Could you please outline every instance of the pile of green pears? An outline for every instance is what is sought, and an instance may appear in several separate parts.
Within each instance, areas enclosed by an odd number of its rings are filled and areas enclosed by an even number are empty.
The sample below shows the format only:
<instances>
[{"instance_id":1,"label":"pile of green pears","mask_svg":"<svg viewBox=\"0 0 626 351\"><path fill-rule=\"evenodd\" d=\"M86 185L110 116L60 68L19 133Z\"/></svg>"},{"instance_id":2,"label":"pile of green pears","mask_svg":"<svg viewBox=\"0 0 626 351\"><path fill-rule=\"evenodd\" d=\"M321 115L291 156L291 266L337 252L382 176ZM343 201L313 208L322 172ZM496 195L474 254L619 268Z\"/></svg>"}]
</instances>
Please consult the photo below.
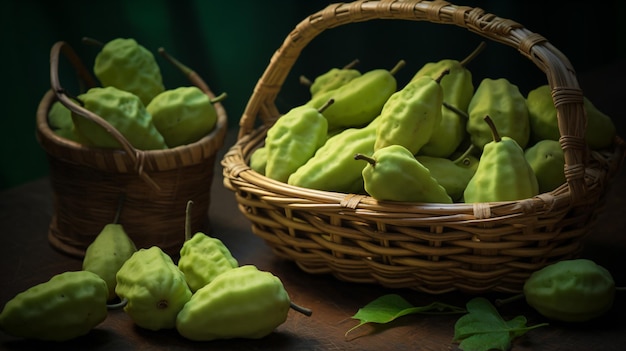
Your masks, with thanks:
<instances>
[{"instance_id":1,"label":"pile of green pears","mask_svg":"<svg viewBox=\"0 0 626 351\"><path fill-rule=\"evenodd\" d=\"M541 85L524 95L517 86L506 78L484 78L476 84L467 65L485 48L483 43L462 61L448 59L426 63L415 72L408 83L400 88L395 74L406 65L403 60L390 70L376 68L361 74L353 65L331 69L312 80L302 79L309 84L310 100L290 110L269 127L264 142L250 155L250 168L269 178L296 186L325 191L364 194L379 200L436 203L516 201L552 191L566 183L564 154L559 141L560 135L556 110L549 85ZM617 132L613 121L584 97L584 109L587 117L586 144L593 151L612 147Z\"/></svg>"},{"instance_id":2,"label":"pile of green pears","mask_svg":"<svg viewBox=\"0 0 626 351\"><path fill-rule=\"evenodd\" d=\"M190 228L190 212L192 201L188 201L185 229L185 241L181 247L178 262L157 246L137 247L119 219L124 199L121 195L115 220L104 226L87 248L82 263L82 269L59 273L46 282L35 285L20 293L7 302L0 313L0 331L16 337L38 340L66 341L87 334L105 320L109 311L121 309L140 328L153 331L173 329L187 339L197 341L238 338L259 339L268 335L285 322L291 309L310 317L311 311L292 302L280 278L251 264L240 265L223 242L202 232L191 233Z\"/></svg>"},{"instance_id":3,"label":"pile of green pears","mask_svg":"<svg viewBox=\"0 0 626 351\"><path fill-rule=\"evenodd\" d=\"M94 87L73 98L74 102L101 117L122 134L132 146L140 150L155 150L171 148L196 142L210 133L217 125L217 112L213 104L224 99L225 94L212 98L195 85L166 89L164 85L160 68L153 54L133 38L116 38L102 45L95 59L93 70L102 86ZM48 119L51 129L61 137L92 147L120 149L120 144L112 135L99 125L85 117L71 111L59 101L55 101L49 112ZM184 73L191 70L175 59L171 61Z\"/></svg>"}]
</instances>

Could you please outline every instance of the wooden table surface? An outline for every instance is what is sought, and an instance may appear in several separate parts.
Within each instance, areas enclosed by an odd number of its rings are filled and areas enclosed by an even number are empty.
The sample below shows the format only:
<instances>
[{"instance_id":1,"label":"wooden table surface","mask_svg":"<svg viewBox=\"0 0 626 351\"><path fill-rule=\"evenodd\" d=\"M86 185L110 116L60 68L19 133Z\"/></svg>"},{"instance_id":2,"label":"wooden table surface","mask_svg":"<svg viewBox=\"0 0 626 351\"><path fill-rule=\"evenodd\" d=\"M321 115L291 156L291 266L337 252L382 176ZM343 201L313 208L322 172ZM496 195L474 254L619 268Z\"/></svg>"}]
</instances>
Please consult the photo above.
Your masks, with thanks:
<instances>
[{"instance_id":1,"label":"wooden table surface","mask_svg":"<svg viewBox=\"0 0 626 351\"><path fill-rule=\"evenodd\" d=\"M87 335L61 345L64 349L97 350L191 350L198 349L237 350L458 350L458 345L452 342L455 323L459 315L437 316L413 315L405 316L387 325L367 325L345 336L346 332L359 322L351 318L363 305L387 293L398 293L417 307L436 301L462 306L474 296L461 293L451 293L435 296L408 290L392 290L377 286L342 282L330 276L306 274L292 263L277 258L263 242L252 234L249 223L238 211L233 194L222 186L221 167L216 161L210 212L211 233L226 244L241 264L253 264L280 277L294 302L314 310L310 318L290 310L287 321L268 337L260 340L227 340L207 342L192 342L178 335L175 330L153 332L137 328L123 311L110 311L107 319ZM50 246L47 239L48 227L52 214L52 193L48 177L0 192L0 302L2 306L16 294L61 272L80 269L81 261L58 252ZM536 329L515 340L511 350L623 350L626 345L626 293L618 293L613 309L605 316L592 322L575 325L551 322L549 326ZM626 172L623 167L611 184L605 207L585 242L584 255L611 270L618 286L626 286L626 242L625 238L626 218L623 214L626 202ZM498 308L505 320L520 315L527 316L529 326L547 321L521 300ZM603 103L617 112L624 98L607 101L618 92L600 84L601 76L594 75L583 81ZM36 350L48 348L51 344L19 339L0 332L0 350ZM221 156L234 141L236 130L230 130ZM490 301L503 295L485 295ZM616 73L613 69L601 71L609 75Z\"/></svg>"}]
</instances>

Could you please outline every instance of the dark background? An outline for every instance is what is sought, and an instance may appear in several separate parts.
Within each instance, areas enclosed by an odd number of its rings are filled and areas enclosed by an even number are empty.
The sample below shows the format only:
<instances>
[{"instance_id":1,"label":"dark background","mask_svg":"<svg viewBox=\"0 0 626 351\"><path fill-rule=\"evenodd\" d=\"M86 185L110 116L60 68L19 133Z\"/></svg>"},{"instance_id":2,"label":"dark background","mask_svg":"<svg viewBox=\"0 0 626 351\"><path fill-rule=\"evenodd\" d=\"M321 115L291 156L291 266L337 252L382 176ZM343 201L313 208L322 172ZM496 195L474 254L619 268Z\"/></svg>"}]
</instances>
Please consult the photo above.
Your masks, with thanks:
<instances>
[{"instance_id":1,"label":"dark background","mask_svg":"<svg viewBox=\"0 0 626 351\"><path fill-rule=\"evenodd\" d=\"M35 139L35 115L38 103L50 86L49 52L55 41L68 41L90 68L98 48L83 45L81 38L86 36L105 41L120 37L132 37L154 53L161 46L199 73L216 93L228 92L228 99L223 103L229 116L229 128L235 128L257 81L267 66L272 55L295 26L307 16L323 8L332 2L308 0L289 1L267 0L216 1L118 0L96 1L60 1L10 0L4 2L0 11L1 63L2 136L0 140L0 189L12 187L46 175L48 170L45 153ZM401 58L408 64L398 75L399 85L405 83L424 63L445 58L461 59L475 48L482 38L462 28L422 22L376 20L337 27L322 33L305 48L292 70L276 102L281 112L307 100L307 89L297 82L300 74L313 78L332 67L340 67L356 58L360 60L359 69L390 68ZM625 2L617 0L591 3L587 1L534 1L466 0L455 4L472 6L518 22L549 40L568 57L581 78L592 75L596 70L608 69L625 59L626 39L623 21L626 14ZM483 78L506 78L518 85L523 94L546 81L545 75L513 48L489 41L486 49L469 67L477 84ZM188 85L188 81L158 56L166 88ZM606 99L625 98L625 92L617 91L610 96L593 95L593 86L586 86L582 78L581 87L601 110ZM61 81L65 88L75 89L75 77L68 67L61 65ZM622 111L605 111L613 117L623 136ZM615 72L615 79L623 79L624 72Z\"/></svg>"}]
</instances>

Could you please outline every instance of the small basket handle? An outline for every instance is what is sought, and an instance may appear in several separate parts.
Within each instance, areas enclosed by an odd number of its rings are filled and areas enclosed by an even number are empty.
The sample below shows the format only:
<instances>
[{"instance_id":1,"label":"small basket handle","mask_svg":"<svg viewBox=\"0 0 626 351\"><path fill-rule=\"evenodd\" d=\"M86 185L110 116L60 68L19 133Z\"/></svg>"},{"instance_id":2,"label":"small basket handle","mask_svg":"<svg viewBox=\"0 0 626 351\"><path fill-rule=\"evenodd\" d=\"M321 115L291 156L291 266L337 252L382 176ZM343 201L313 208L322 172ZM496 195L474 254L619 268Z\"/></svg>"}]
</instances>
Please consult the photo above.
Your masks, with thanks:
<instances>
[{"instance_id":1,"label":"small basket handle","mask_svg":"<svg viewBox=\"0 0 626 351\"><path fill-rule=\"evenodd\" d=\"M134 165L139 175L150 186L157 191L161 190L160 186L143 169L143 162L145 158L145 151L136 149L120 132L104 119L98 115L86 109L72 100L67 94L64 88L61 86L58 73L59 59L61 53L68 59L79 76L80 80L88 88L97 86L96 82L84 65L82 61L71 46L67 42L59 41L52 46L50 60L51 69L50 70L51 86L57 98L62 104L73 112L88 119L102 127L118 141L123 149Z\"/></svg>"},{"instance_id":2,"label":"small basket handle","mask_svg":"<svg viewBox=\"0 0 626 351\"><path fill-rule=\"evenodd\" d=\"M588 151L584 137L586 125L586 116L583 104L583 93L579 86L575 71L568 59L542 36L530 31L515 21L498 17L481 9L467 6L458 6L442 0L429 1L413 0L383 0L377 1L359 0L349 3L341 3L331 4L320 11L309 16L298 24L286 38L281 46L273 55L268 66L257 83L240 120L239 139L252 132L257 118L267 125L280 115L275 103L276 98L287 76L304 47L324 30L347 24L379 19L423 21L463 27L486 38L515 48L523 55L535 63L546 75L551 88L561 136L559 140L565 156L565 174L573 202L583 201L586 190L585 177L585 165L588 161Z\"/></svg>"}]
</instances>

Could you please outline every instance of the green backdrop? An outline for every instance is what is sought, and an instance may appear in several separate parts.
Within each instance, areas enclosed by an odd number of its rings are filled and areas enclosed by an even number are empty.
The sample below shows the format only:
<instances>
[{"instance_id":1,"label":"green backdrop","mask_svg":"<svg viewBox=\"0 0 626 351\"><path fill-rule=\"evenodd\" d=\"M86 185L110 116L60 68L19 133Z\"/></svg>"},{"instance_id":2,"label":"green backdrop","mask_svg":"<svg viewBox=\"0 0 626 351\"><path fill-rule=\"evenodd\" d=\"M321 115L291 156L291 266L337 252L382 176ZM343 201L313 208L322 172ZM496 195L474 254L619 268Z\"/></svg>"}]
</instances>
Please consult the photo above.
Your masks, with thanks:
<instances>
[{"instance_id":1,"label":"green backdrop","mask_svg":"<svg viewBox=\"0 0 626 351\"><path fill-rule=\"evenodd\" d=\"M228 99L223 103L229 116L229 128L237 128L239 119L258 79L262 74L274 52L298 22L332 2L309 0L288 1L270 0L210 1L158 0L54 1L10 0L4 2L0 13L2 92L2 136L0 140L0 189L16 186L46 175L48 170L45 154L35 139L35 115L38 103L49 87L49 51L54 42L61 40L69 42L87 64L91 65L97 49L83 44L80 39L85 36L105 41L118 37L132 37L154 53L161 46L198 72L216 93L228 92ZM361 62L358 69L390 68L400 59L407 60L407 66L398 74L399 83L405 82L425 62L447 58L462 59L483 39L462 28L422 22L374 20L368 22L346 25L322 33L307 46L293 68L277 100L278 107L283 111L305 101L308 91L298 83L298 76L302 74L312 78L332 67L341 66L357 57ZM454 4L472 6L521 23L527 28L546 37L569 58L578 72L589 72L598 67L624 60L625 42L623 19L626 14L624 1L604 1L602 7L591 8L587 1L466 1ZM470 67L475 79L504 77L517 84L524 93L535 86L545 83L545 76L528 60L511 48L488 41L487 49ZM159 57L165 84L169 88L188 84L185 78ZM75 77L69 68L60 73L65 87L71 88Z\"/></svg>"}]
</instances>

